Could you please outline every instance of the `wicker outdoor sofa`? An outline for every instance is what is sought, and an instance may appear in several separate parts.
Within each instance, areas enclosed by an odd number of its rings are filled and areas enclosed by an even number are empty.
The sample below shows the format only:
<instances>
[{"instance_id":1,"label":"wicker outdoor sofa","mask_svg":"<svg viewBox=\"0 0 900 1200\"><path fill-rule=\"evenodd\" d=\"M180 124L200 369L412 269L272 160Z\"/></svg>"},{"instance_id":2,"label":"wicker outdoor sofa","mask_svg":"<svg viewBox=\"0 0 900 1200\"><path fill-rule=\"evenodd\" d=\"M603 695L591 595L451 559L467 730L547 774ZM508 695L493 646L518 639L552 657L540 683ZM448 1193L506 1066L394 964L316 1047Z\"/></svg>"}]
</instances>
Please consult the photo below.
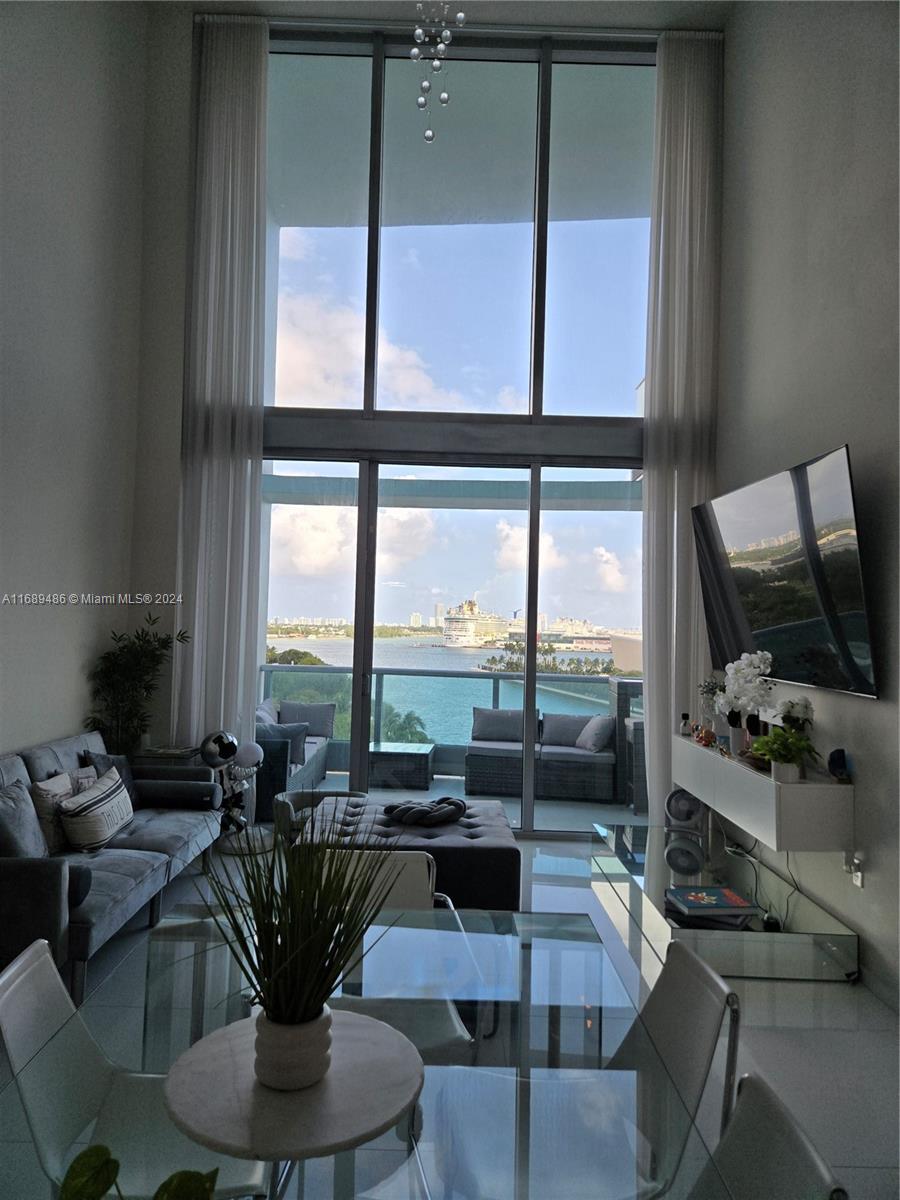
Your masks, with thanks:
<instances>
[{"instance_id":1,"label":"wicker outdoor sofa","mask_svg":"<svg viewBox=\"0 0 900 1200\"><path fill-rule=\"evenodd\" d=\"M536 796L540 799L614 801L616 789L615 717L599 715L595 717L546 713L538 721L539 739L535 747ZM522 710L473 708L472 738L467 747L465 762L465 790L467 794L510 796L520 796L522 787Z\"/></svg>"}]
</instances>

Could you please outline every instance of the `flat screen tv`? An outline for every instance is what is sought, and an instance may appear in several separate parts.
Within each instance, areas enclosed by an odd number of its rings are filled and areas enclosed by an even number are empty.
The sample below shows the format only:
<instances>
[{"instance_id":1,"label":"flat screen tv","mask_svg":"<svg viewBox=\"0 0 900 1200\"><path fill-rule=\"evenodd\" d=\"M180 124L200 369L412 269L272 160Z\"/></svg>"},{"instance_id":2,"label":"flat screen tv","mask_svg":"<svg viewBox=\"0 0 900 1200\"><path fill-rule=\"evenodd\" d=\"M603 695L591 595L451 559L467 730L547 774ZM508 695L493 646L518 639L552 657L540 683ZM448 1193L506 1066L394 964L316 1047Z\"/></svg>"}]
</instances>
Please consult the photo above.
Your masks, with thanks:
<instances>
[{"instance_id":1,"label":"flat screen tv","mask_svg":"<svg viewBox=\"0 0 900 1200\"><path fill-rule=\"evenodd\" d=\"M848 451L845 446L693 508L693 522L713 665L720 669L745 651L764 650L773 654L772 678L875 697L876 693L870 637L863 591Z\"/></svg>"}]
</instances>

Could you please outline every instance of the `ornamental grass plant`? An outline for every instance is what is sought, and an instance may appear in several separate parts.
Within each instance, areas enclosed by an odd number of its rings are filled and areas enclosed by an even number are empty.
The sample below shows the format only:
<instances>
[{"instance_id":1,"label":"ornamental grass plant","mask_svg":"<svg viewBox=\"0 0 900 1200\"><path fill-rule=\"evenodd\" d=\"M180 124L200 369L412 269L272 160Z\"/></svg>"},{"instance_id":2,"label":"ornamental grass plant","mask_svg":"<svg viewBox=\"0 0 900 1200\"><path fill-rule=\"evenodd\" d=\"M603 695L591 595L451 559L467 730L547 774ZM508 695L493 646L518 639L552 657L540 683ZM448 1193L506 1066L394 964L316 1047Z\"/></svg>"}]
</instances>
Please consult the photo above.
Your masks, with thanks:
<instances>
[{"instance_id":1,"label":"ornamental grass plant","mask_svg":"<svg viewBox=\"0 0 900 1200\"><path fill-rule=\"evenodd\" d=\"M362 960L364 935L380 910L400 870L386 869L387 859L379 852L361 854L348 852L365 848L365 831L348 840L333 809L323 816L312 807L288 835L276 829L271 849L263 849L247 832L239 834L236 851L209 868L207 877L212 896L209 911L231 952L252 987L253 1001L261 1006L269 1022L294 1026L316 1019L341 980Z\"/></svg>"}]
</instances>

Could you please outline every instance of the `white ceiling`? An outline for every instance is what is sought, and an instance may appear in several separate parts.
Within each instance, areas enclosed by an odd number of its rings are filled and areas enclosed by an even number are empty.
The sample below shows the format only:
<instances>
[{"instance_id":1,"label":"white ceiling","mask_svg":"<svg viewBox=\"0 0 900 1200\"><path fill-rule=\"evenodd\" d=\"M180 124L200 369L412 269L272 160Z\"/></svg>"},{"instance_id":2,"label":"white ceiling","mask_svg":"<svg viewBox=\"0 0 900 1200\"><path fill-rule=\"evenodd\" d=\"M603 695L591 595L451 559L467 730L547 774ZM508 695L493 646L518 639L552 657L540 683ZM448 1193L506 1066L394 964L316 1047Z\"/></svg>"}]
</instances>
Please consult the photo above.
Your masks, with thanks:
<instances>
[{"instance_id":1,"label":"white ceiling","mask_svg":"<svg viewBox=\"0 0 900 1200\"><path fill-rule=\"evenodd\" d=\"M736 0L471 0L458 5L465 10L470 23L504 26L540 26L552 28L629 29L656 31L664 29L722 29ZM336 18L376 25L380 22L411 21L415 18L415 0L253 0L194 0L190 7L199 12L246 12L273 17Z\"/></svg>"}]
</instances>

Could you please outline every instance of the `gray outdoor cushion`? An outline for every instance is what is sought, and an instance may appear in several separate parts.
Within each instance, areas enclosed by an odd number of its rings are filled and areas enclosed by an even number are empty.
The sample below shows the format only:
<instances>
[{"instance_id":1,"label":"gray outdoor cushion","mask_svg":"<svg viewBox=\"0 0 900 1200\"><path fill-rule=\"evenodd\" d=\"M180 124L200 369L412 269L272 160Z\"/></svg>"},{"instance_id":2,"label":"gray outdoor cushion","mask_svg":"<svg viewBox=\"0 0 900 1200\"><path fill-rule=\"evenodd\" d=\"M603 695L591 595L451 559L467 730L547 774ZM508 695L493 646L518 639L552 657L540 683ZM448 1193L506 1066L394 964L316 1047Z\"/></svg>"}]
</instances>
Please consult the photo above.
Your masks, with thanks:
<instances>
[{"instance_id":1,"label":"gray outdoor cushion","mask_svg":"<svg viewBox=\"0 0 900 1200\"><path fill-rule=\"evenodd\" d=\"M467 746L467 754L489 757L514 758L521 758L522 752L522 742L483 740L485 741L470 742ZM536 744L535 748L536 754L540 753L540 746Z\"/></svg>"},{"instance_id":2,"label":"gray outdoor cushion","mask_svg":"<svg viewBox=\"0 0 900 1200\"><path fill-rule=\"evenodd\" d=\"M523 711L519 709L498 709L473 707L473 723L471 737L473 741L514 742L518 741L521 747L523 728Z\"/></svg>"},{"instance_id":3,"label":"gray outdoor cushion","mask_svg":"<svg viewBox=\"0 0 900 1200\"><path fill-rule=\"evenodd\" d=\"M0 856L42 858L48 856L48 848L28 788L19 780L0 790Z\"/></svg>"},{"instance_id":4,"label":"gray outdoor cushion","mask_svg":"<svg viewBox=\"0 0 900 1200\"><path fill-rule=\"evenodd\" d=\"M307 722L309 726L309 736L330 738L334 736L334 722L336 707L334 703L311 704L282 700L279 719L281 723Z\"/></svg>"},{"instance_id":5,"label":"gray outdoor cushion","mask_svg":"<svg viewBox=\"0 0 900 1200\"><path fill-rule=\"evenodd\" d=\"M278 716L277 703L272 697L268 697L260 703L256 710L256 723L278 723Z\"/></svg>"},{"instance_id":6,"label":"gray outdoor cushion","mask_svg":"<svg viewBox=\"0 0 900 1200\"><path fill-rule=\"evenodd\" d=\"M256 729L256 739L290 740L289 761L293 764L303 764L305 760L305 745L309 730L308 722L282 723L263 723L257 720Z\"/></svg>"},{"instance_id":7,"label":"gray outdoor cushion","mask_svg":"<svg viewBox=\"0 0 900 1200\"><path fill-rule=\"evenodd\" d=\"M612 716L594 716L586 725L574 744L578 748L596 753L605 750L614 736L616 725L616 718Z\"/></svg>"},{"instance_id":8,"label":"gray outdoor cushion","mask_svg":"<svg viewBox=\"0 0 900 1200\"><path fill-rule=\"evenodd\" d=\"M576 715L552 713L545 713L542 722L542 743L558 746L575 746L577 737L581 734L591 717L587 715Z\"/></svg>"},{"instance_id":9,"label":"gray outdoor cushion","mask_svg":"<svg viewBox=\"0 0 900 1200\"><path fill-rule=\"evenodd\" d=\"M576 747L568 746L553 746L543 743L541 750L541 761L554 761L604 763L614 764L616 760L616 754L609 749L597 752L589 751Z\"/></svg>"}]
</instances>

